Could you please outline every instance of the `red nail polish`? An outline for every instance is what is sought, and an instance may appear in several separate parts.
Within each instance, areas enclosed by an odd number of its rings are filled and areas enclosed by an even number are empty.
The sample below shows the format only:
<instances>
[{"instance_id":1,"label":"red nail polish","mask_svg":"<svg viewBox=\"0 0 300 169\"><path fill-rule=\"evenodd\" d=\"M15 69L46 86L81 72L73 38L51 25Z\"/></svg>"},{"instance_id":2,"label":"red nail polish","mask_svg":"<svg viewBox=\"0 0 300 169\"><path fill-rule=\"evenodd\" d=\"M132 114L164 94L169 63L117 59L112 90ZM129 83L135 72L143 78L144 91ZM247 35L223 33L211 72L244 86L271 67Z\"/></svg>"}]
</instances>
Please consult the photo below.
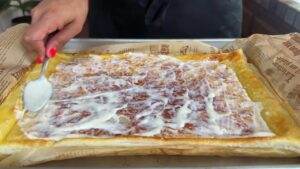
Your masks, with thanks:
<instances>
[{"instance_id":1,"label":"red nail polish","mask_svg":"<svg viewBox=\"0 0 300 169\"><path fill-rule=\"evenodd\" d=\"M52 58L54 58L57 53L57 49L55 48L51 48L48 52L48 56Z\"/></svg>"},{"instance_id":2,"label":"red nail polish","mask_svg":"<svg viewBox=\"0 0 300 169\"><path fill-rule=\"evenodd\" d=\"M37 56L35 60L36 64L40 64L43 63L43 59L44 61L43 57L39 56Z\"/></svg>"}]
</instances>

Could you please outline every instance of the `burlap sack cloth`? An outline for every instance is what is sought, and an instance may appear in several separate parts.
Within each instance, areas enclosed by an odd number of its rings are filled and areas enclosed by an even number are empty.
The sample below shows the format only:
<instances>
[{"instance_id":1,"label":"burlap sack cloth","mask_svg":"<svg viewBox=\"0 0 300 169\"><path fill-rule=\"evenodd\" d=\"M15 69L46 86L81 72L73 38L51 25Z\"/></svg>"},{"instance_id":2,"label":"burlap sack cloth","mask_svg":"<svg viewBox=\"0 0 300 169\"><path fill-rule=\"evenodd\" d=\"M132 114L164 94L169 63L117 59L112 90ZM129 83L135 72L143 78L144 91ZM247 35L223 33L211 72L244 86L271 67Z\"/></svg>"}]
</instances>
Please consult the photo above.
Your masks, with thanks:
<instances>
[{"instance_id":1,"label":"burlap sack cloth","mask_svg":"<svg viewBox=\"0 0 300 169\"><path fill-rule=\"evenodd\" d=\"M271 36L257 34L245 39L240 39L228 44L222 49L218 49L209 45L195 41L170 41L139 43L122 44L101 46L89 49L90 52L103 53L142 52L156 54L167 54L176 55L194 53L213 53L223 51L228 51L240 48L242 48L247 57L249 62L253 64L276 94L284 101L291 105L291 107L295 110L293 116L300 123L300 33L291 33L291 34ZM34 59L33 55L26 52L21 43L22 34L27 26L25 23L11 28L0 35L0 104L2 103L10 91L18 82Z\"/></svg>"}]
</instances>

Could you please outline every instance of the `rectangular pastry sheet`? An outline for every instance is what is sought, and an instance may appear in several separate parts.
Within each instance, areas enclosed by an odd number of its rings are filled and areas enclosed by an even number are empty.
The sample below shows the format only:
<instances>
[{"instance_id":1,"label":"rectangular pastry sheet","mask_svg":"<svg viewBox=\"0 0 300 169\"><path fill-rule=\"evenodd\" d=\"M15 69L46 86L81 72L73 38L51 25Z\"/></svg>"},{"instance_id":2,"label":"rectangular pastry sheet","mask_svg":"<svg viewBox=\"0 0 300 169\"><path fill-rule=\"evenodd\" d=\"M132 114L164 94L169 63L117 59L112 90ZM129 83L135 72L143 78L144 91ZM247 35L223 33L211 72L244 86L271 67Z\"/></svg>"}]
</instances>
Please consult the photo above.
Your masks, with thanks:
<instances>
[{"instance_id":1,"label":"rectangular pastry sheet","mask_svg":"<svg viewBox=\"0 0 300 169\"><path fill-rule=\"evenodd\" d=\"M82 119L72 118L55 126L54 132L62 126L66 127L62 137L61 133L50 132L46 133L28 130L34 124L22 119L26 119L30 121L32 114L22 111L21 91L26 82L37 77L40 65L34 65L1 106L0 127L0 154L10 155L1 162L7 164L13 161L17 161L24 165L57 159L62 159L92 155L124 155L147 154L177 154L186 155L257 156L300 156L300 129L291 116L290 107L279 100L273 92L262 80L259 76L248 64L241 50L230 53L209 54L198 54L177 56L172 63L181 63L178 65L194 65L191 70L201 67L214 67L214 69L207 68L206 72L218 70L220 76L226 76L225 80L232 80L232 88L220 91L229 93L226 96L240 91L233 87L240 85L245 89L243 101L247 101L250 114L260 113L252 117L249 123L237 123L236 117L232 122L240 127L231 128L233 123L224 127L230 127L225 131L220 131L214 127L220 127L221 123L207 126L206 131L202 128L199 133L194 131L199 127L197 123L193 123L187 117L186 111L182 110L185 106L190 106L193 100L183 102L175 112L183 112L180 118L175 116L171 120L171 126L174 119L178 120L175 127L176 131L160 132L169 126L165 119L152 126L145 121L146 126L138 131L130 129L123 134L122 132L104 132L96 129L90 130L83 128L69 130L72 122L76 123ZM88 54L71 55L61 54L51 61L47 75L59 74L59 64L64 71L78 57L87 61L82 63L91 64L89 58L82 58L92 56ZM212 100L216 96L210 96L210 90L214 90L214 85L204 90L195 91L208 91L203 99L207 110L208 105L212 105L211 111L219 113L233 111L232 106L224 105L224 98ZM69 94L74 92L57 92L56 99L61 100L77 97L81 97L82 93L75 92L75 96ZM109 69L116 73L127 73L121 68L118 72L118 67L113 67ZM115 57L107 54L100 57L105 60L110 60ZM134 72L140 65L134 65L134 63L128 64L136 66L127 70ZM148 99L155 100L147 90L146 95ZM113 108L117 108L116 112L124 107L112 104ZM65 79L55 81L60 82L73 78L67 75ZM206 81L201 81L207 83L213 76L205 76ZM86 104L92 104L94 100L86 100ZM152 63L154 59L148 58L147 63ZM69 91L74 89L64 87L60 88ZM50 110L56 110L64 107L54 107ZM158 121L152 115L150 121ZM128 54L116 56L126 58ZM48 154L52 156L38 156L42 154ZM189 75L195 77L199 72ZM162 70L152 69L157 71L162 74ZM92 112L85 112L88 117ZM235 79L232 77L238 77L238 84ZM125 103L136 103L131 100ZM27 153L31 151L30 155L22 156ZM181 123L183 117L186 123ZM127 85L123 81L119 84ZM242 111L238 110L239 117ZM166 60L172 60L168 56ZM128 118L125 111L125 119ZM157 125L161 127L157 131ZM248 118L242 117L243 121ZM81 79L83 82L88 79ZM45 127L50 131L49 126ZM107 88L111 84L106 84ZM32 129L37 131L37 127ZM185 78L190 77L186 74ZM83 72L87 70L79 70Z\"/></svg>"}]
</instances>

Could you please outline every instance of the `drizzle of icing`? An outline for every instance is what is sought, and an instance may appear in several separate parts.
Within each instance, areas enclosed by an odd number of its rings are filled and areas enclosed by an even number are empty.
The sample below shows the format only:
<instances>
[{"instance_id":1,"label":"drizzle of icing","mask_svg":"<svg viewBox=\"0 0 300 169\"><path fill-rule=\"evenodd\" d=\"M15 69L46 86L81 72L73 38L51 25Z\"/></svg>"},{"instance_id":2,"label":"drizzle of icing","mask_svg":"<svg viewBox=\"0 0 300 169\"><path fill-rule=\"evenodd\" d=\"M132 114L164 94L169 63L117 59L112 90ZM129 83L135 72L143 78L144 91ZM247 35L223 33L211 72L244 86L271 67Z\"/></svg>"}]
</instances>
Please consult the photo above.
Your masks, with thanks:
<instances>
[{"instance_id":1,"label":"drizzle of icing","mask_svg":"<svg viewBox=\"0 0 300 169\"><path fill-rule=\"evenodd\" d=\"M259 103L252 102L243 88L233 70L217 61L182 62L172 57L163 55L153 56L140 53L130 53L123 56L113 55L111 59L101 59L101 56L95 55L88 58L75 59L73 62L57 65L57 71L51 76L50 81L54 88L53 96L47 105L34 117L20 113L18 123L29 138L56 139L79 137L108 137L116 135L163 136L191 134L195 136L209 136L222 137L264 135L270 135L271 133L260 116L261 107Z\"/></svg>"}]
</instances>

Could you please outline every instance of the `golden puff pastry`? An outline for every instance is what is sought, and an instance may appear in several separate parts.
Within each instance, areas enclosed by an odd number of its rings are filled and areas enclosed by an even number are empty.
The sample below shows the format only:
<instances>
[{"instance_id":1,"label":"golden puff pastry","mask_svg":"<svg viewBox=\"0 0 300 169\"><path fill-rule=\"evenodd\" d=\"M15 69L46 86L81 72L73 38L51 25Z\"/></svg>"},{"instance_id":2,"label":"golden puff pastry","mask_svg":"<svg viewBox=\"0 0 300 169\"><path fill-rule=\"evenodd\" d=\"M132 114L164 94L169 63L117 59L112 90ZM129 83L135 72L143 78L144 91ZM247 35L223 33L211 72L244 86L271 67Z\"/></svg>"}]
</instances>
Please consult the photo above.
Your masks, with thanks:
<instances>
[{"instance_id":1,"label":"golden puff pastry","mask_svg":"<svg viewBox=\"0 0 300 169\"><path fill-rule=\"evenodd\" d=\"M178 56L152 55L140 53L128 53L116 55L79 54L75 56L61 54L56 58L51 60L47 74L54 88L53 96L47 105L37 113L27 112L23 110L21 91L25 82L37 77L39 65L33 66L24 79L10 94L0 108L0 153L4 158L0 164L9 164L28 165L47 161L94 155L100 156L113 155L138 155L142 154L191 155L246 156L268 156L291 157L300 156L300 129L291 115L291 108L278 98L247 62L241 50L230 53L208 54L198 54Z\"/></svg>"}]
</instances>

